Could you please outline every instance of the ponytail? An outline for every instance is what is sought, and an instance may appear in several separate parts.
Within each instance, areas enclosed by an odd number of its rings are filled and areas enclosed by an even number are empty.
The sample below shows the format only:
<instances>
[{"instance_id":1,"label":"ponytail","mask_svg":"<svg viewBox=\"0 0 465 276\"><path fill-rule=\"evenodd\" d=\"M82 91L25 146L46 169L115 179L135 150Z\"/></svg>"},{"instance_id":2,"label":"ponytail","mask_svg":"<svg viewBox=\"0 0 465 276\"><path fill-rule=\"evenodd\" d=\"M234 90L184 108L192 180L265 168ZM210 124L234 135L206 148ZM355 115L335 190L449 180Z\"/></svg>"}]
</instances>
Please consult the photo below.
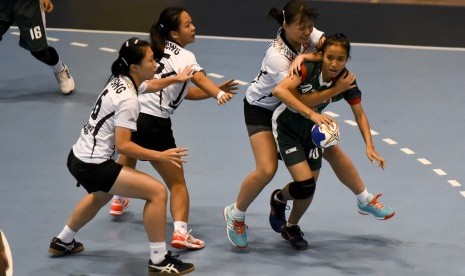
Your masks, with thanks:
<instances>
[{"instance_id":1,"label":"ponytail","mask_svg":"<svg viewBox=\"0 0 465 276\"><path fill-rule=\"evenodd\" d=\"M284 10L275 7L271 9L270 10L268 13L268 19L273 19L277 21L280 26L283 26L285 20L284 15Z\"/></svg>"},{"instance_id":2,"label":"ponytail","mask_svg":"<svg viewBox=\"0 0 465 276\"><path fill-rule=\"evenodd\" d=\"M154 24L153 24L150 30L150 42L152 50L154 54L154 59L156 60L160 60L163 55L165 46L165 42L167 35L163 32L165 28L164 24L160 24L160 21L158 21Z\"/></svg>"}]
</instances>

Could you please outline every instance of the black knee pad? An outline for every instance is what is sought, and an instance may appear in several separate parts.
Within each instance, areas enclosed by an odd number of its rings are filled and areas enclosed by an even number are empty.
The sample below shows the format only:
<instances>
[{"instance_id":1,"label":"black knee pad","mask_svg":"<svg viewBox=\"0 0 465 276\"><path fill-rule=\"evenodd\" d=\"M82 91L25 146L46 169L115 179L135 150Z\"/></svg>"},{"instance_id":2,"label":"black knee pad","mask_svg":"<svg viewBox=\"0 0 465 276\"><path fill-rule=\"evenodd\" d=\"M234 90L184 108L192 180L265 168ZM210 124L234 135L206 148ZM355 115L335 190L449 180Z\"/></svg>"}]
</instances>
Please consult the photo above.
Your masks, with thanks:
<instances>
[{"instance_id":1,"label":"black knee pad","mask_svg":"<svg viewBox=\"0 0 465 276\"><path fill-rule=\"evenodd\" d=\"M53 66L57 64L59 60L59 57L57 52L53 47L49 46L48 47L40 51L32 52L31 50L31 54L37 59L48 65Z\"/></svg>"},{"instance_id":2,"label":"black knee pad","mask_svg":"<svg viewBox=\"0 0 465 276\"><path fill-rule=\"evenodd\" d=\"M315 192L316 184L314 179L312 176L312 178L302 181L296 181L289 184L289 194L295 199L305 199L313 196Z\"/></svg>"}]
</instances>

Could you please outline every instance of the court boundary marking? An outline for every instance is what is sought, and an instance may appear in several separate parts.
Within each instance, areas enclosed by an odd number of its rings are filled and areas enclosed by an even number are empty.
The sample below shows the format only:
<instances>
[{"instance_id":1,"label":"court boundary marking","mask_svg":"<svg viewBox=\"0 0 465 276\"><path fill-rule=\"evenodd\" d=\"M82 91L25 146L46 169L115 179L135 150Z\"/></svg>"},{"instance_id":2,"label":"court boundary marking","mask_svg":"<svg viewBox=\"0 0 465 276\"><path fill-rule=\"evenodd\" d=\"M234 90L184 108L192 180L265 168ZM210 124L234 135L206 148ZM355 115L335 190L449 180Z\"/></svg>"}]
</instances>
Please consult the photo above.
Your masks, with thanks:
<instances>
[{"instance_id":1,"label":"court boundary marking","mask_svg":"<svg viewBox=\"0 0 465 276\"><path fill-rule=\"evenodd\" d=\"M458 51L465 52L465 48L455 47L447 47L425 46L407 45L389 44L361 43L354 42L350 45L368 47L386 48L405 49L426 50L449 51ZM145 32L119 31L100 30L80 29L58 28L46 28L47 31L77 32L85 33L106 34L118 34L139 35L143 35L148 36L149 34ZM242 41L265 42L271 42L273 39L237 37L221 36L196 35L197 38L217 40L227 40ZM10 28L14 28L18 29L15 25Z\"/></svg>"}]
</instances>

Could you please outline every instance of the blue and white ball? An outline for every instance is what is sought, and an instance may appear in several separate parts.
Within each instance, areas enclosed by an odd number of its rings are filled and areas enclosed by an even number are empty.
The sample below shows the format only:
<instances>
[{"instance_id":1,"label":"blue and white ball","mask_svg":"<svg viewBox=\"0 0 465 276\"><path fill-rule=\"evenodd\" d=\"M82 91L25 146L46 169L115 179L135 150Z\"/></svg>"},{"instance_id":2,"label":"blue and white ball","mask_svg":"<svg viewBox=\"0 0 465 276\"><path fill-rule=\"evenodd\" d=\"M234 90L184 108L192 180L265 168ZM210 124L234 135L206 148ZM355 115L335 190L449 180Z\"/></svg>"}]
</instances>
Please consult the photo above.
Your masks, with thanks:
<instances>
[{"instance_id":1,"label":"blue and white ball","mask_svg":"<svg viewBox=\"0 0 465 276\"><path fill-rule=\"evenodd\" d=\"M318 147L323 148L327 148L333 146L337 144L340 138L340 134L338 125L336 123L332 123L331 125L322 124L318 126L318 125L315 124L312 128L311 133L311 137L314 144Z\"/></svg>"}]
</instances>

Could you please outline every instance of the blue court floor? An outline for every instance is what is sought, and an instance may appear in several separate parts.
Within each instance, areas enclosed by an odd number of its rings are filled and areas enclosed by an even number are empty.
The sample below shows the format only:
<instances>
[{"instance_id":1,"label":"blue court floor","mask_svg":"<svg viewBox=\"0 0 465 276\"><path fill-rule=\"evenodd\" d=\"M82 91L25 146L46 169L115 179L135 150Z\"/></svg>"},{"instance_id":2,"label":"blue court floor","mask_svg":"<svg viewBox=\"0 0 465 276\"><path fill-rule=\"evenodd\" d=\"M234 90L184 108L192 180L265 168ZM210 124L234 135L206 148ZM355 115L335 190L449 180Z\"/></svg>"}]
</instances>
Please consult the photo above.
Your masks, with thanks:
<instances>
[{"instance_id":1,"label":"blue court floor","mask_svg":"<svg viewBox=\"0 0 465 276\"><path fill-rule=\"evenodd\" d=\"M387 160L388 168L383 171L369 163L365 155L364 144L348 105L344 102L332 104L329 109L339 122L341 129L341 145L357 166L369 192L383 194L380 201L396 209L396 215L386 222L357 214L355 196L338 181L328 164L323 164L314 202L299 224L311 246L307 251L295 251L268 225L269 195L274 189L284 186L291 178L282 162L275 178L250 207L247 216L249 247L244 250L235 249L228 241L222 213L224 207L235 200L242 180L253 169L254 163L242 115L242 99L248 83L257 75L268 41L215 39L200 36L194 44L188 46L216 83L232 77L244 82L238 95L225 106L219 108L214 100L195 102L185 101L172 118L177 145L190 148L185 171L191 198L190 227L195 235L206 241L206 248L196 252L174 251L196 265L195 275L465 275L465 175L464 168L465 102L464 79L465 49L405 47L355 44L348 68L354 71L363 94L362 102L371 124L376 149ZM7 237L14 258L14 275L147 275L148 246L142 223L142 200L132 200L128 212L117 220L111 218L104 208L92 222L80 231L77 238L85 244L85 252L56 260L47 255L50 239L62 229L74 206L86 192L77 187L65 164L67 155L110 73L110 67L122 42L135 34L48 30L50 44L56 48L77 82L77 90L72 96L61 96L51 70L18 46L17 29L11 29L0 44L0 227ZM140 162L137 168L158 177L156 173L147 163ZM166 239L171 240L172 223L169 217Z\"/></svg>"}]
</instances>

